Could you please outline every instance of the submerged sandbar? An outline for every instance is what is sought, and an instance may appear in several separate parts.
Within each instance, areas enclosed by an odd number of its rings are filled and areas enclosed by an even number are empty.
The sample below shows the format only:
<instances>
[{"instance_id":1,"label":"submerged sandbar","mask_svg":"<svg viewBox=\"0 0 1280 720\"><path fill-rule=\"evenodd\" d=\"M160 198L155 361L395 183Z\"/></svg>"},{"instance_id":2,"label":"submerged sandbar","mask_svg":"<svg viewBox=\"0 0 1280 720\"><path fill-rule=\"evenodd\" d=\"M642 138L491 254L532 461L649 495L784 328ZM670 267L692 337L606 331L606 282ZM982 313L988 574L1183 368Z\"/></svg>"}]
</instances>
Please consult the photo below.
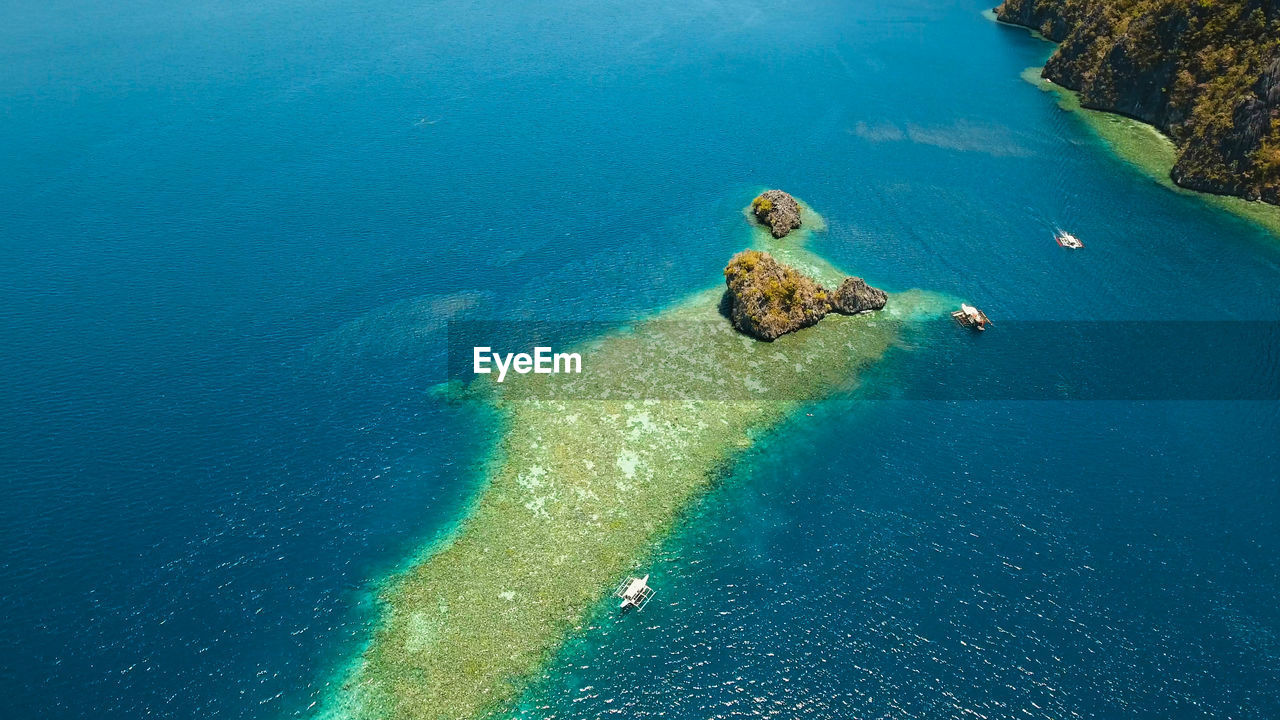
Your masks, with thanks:
<instances>
[{"instance_id":1,"label":"submerged sandbar","mask_svg":"<svg viewBox=\"0 0 1280 720\"><path fill-rule=\"evenodd\" d=\"M876 361L896 342L909 319L942 311L941 299L918 290L891 295L887 307L876 315L836 316L768 344L739 335L720 313L721 286L693 295L649 319L584 345L585 372L571 376L528 376L487 391L503 417L503 434L484 488L448 543L389 584L381 625L327 710L334 715L365 718L477 718L499 711L516 698L528 680L624 574L638 566L687 505L716 479L735 453L798 407L855 383L859 368ZM836 280L844 275L803 246L813 228L821 226L821 218L808 213L804 229L780 241L754 227L754 243L819 279Z\"/></svg>"}]
</instances>

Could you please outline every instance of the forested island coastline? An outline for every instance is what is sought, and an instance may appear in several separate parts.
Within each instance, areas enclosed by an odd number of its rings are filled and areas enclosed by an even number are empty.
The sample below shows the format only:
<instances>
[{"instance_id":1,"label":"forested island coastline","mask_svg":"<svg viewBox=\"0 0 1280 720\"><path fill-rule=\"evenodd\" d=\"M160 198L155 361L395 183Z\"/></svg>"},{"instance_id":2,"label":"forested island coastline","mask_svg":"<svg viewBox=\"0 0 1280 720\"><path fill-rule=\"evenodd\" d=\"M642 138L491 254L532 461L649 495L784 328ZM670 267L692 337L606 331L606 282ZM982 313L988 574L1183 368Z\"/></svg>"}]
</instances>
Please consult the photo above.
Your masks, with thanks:
<instances>
[{"instance_id":1,"label":"forested island coastline","mask_svg":"<svg viewBox=\"0 0 1280 720\"><path fill-rule=\"evenodd\" d=\"M999 21L1031 28L1059 45L1044 67L1042 77L1077 93L1082 107L1121 114L1151 124L1173 140L1176 153L1167 174L1181 188L1280 204L1280 3L1275 0L1234 0L1213 3L1190 0L1007 0L994 10Z\"/></svg>"}]
</instances>

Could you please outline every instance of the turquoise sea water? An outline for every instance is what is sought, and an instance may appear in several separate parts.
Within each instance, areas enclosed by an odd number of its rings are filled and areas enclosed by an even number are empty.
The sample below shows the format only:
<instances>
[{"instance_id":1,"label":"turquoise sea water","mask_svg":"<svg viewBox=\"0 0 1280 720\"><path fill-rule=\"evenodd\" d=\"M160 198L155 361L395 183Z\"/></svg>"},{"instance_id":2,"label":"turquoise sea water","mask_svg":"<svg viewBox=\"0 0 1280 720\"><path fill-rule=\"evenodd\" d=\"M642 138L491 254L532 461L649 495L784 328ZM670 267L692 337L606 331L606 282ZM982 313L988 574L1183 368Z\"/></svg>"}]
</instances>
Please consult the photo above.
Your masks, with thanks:
<instances>
[{"instance_id":1,"label":"turquoise sea water","mask_svg":"<svg viewBox=\"0 0 1280 720\"><path fill-rule=\"evenodd\" d=\"M370 589L457 516L494 432L488 420L428 392L442 376L447 320L616 320L648 312L711 284L744 237L740 209L761 186L785 187L820 210L831 227L815 249L887 289L926 288L973 300L997 320L980 351L1012 374L1028 356L1005 328L1023 321L1280 320L1280 244L1259 229L1164 189L1114 159L1078 121L1017 75L1045 57L1043 43L980 17L984 2L552 2L536 5L385 0L1 3L0 49L0 488L0 706L6 717L303 717L368 633ZM989 401L833 399L763 439L656 553L657 598L641 617L597 616L520 703L525 717L592 718L620 710L637 717L1277 717L1280 672L1276 402L1016 401L996 386ZM940 349L927 343L880 366L870 382L885 391L937 372ZM1055 225L1075 231L1088 248L1067 254L1050 241ZM1199 350L1207 371L1240 349L1207 340ZM1259 355L1244 376L1275 377L1276 357Z\"/></svg>"}]
</instances>

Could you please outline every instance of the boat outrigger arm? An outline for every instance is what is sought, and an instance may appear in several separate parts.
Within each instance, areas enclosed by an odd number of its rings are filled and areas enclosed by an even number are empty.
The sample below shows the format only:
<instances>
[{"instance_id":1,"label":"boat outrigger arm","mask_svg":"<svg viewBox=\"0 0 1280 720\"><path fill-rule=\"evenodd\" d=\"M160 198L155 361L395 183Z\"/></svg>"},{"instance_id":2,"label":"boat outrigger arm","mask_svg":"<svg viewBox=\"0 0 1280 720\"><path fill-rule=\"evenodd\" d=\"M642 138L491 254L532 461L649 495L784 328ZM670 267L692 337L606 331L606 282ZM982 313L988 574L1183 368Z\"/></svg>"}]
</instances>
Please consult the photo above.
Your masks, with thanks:
<instances>
[{"instance_id":1,"label":"boat outrigger arm","mask_svg":"<svg viewBox=\"0 0 1280 720\"><path fill-rule=\"evenodd\" d=\"M628 578L621 583L614 592L613 596L623 599L619 610L625 610L630 607L634 607L637 611L641 611L653 597L655 590L647 585L649 575L647 574L642 578Z\"/></svg>"}]
</instances>

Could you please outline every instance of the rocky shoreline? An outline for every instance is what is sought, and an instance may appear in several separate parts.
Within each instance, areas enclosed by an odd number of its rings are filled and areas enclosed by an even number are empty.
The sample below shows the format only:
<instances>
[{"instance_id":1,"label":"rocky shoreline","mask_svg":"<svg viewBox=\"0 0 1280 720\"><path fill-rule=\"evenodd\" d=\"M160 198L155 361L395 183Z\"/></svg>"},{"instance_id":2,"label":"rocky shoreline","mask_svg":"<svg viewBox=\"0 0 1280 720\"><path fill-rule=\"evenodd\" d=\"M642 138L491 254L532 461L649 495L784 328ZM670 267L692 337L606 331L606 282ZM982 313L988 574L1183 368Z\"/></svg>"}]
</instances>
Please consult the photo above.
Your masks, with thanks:
<instances>
[{"instance_id":1,"label":"rocky shoreline","mask_svg":"<svg viewBox=\"0 0 1280 720\"><path fill-rule=\"evenodd\" d=\"M1237 0L1212 4L1167 2L1122 3L1115 0L1007 0L994 10L999 21L1031 28L1060 44L1042 72L1043 77L1078 93L1083 107L1126 115L1154 125L1173 139L1178 150L1170 175L1175 184L1189 189L1280 204L1280 0Z\"/></svg>"}]
</instances>

